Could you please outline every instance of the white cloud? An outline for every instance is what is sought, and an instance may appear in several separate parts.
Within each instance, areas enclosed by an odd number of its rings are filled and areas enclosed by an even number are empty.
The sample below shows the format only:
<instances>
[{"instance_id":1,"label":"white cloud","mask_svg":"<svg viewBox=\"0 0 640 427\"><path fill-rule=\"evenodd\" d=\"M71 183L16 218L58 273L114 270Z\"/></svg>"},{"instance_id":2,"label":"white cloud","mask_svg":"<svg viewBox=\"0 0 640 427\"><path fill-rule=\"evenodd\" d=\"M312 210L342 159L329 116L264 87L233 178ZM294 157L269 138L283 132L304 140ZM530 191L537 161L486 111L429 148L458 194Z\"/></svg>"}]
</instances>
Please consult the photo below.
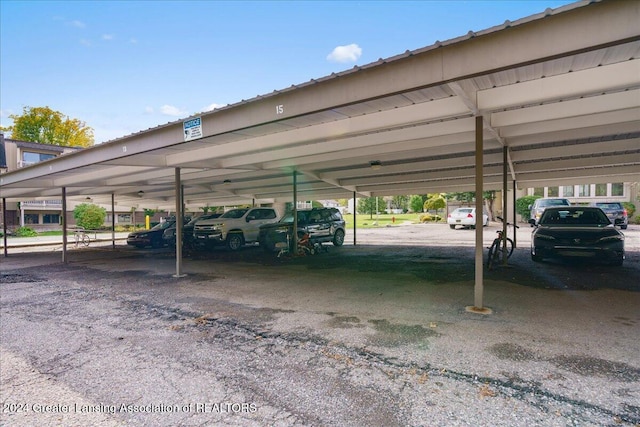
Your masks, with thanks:
<instances>
[{"instance_id":1,"label":"white cloud","mask_svg":"<svg viewBox=\"0 0 640 427\"><path fill-rule=\"evenodd\" d=\"M109 41L114 39L114 36L110 34L103 34L102 36L102 40Z\"/></svg>"},{"instance_id":2,"label":"white cloud","mask_svg":"<svg viewBox=\"0 0 640 427\"><path fill-rule=\"evenodd\" d=\"M81 44L88 47L92 46L92 44L90 40L84 39L80 39L80 44Z\"/></svg>"},{"instance_id":3,"label":"white cloud","mask_svg":"<svg viewBox=\"0 0 640 427\"><path fill-rule=\"evenodd\" d=\"M211 111L215 109L225 106L222 104L213 103L205 107L203 107L202 112L206 112Z\"/></svg>"},{"instance_id":4,"label":"white cloud","mask_svg":"<svg viewBox=\"0 0 640 427\"><path fill-rule=\"evenodd\" d=\"M351 44L344 46L338 46L328 55L326 59L331 62L338 62L342 63L349 62L355 62L361 57L362 53L362 49L356 44Z\"/></svg>"},{"instance_id":5,"label":"white cloud","mask_svg":"<svg viewBox=\"0 0 640 427\"><path fill-rule=\"evenodd\" d=\"M154 112L154 108L149 106L148 106L146 107L145 108L145 114L153 114Z\"/></svg>"},{"instance_id":6,"label":"white cloud","mask_svg":"<svg viewBox=\"0 0 640 427\"><path fill-rule=\"evenodd\" d=\"M180 110L179 108L174 106L168 105L166 105L166 104L162 106L160 110L162 114L170 116L178 117L187 116L189 112Z\"/></svg>"},{"instance_id":7,"label":"white cloud","mask_svg":"<svg viewBox=\"0 0 640 427\"><path fill-rule=\"evenodd\" d=\"M132 44L137 44L138 42L139 41L135 38L132 38L128 41Z\"/></svg>"},{"instance_id":8,"label":"white cloud","mask_svg":"<svg viewBox=\"0 0 640 427\"><path fill-rule=\"evenodd\" d=\"M87 25L83 22L78 20L74 20L74 21L69 22L69 24L77 28L85 28L86 26Z\"/></svg>"}]
</instances>

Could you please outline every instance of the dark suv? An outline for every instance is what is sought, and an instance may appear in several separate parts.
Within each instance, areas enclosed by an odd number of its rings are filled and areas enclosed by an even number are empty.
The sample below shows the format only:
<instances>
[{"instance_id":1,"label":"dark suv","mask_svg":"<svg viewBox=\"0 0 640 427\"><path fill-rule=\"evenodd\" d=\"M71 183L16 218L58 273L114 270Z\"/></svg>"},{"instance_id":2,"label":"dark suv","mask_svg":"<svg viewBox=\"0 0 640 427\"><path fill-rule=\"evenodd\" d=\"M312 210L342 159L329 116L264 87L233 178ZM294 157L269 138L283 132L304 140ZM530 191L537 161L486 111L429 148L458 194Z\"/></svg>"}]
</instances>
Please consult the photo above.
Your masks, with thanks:
<instances>
[{"instance_id":1,"label":"dark suv","mask_svg":"<svg viewBox=\"0 0 640 427\"><path fill-rule=\"evenodd\" d=\"M620 227L622 229L627 229L628 223L628 215L627 211L620 202L596 202L592 204L602 209L613 224Z\"/></svg>"},{"instance_id":2,"label":"dark suv","mask_svg":"<svg viewBox=\"0 0 640 427\"><path fill-rule=\"evenodd\" d=\"M310 210L298 210L297 234L299 238L308 232L311 243L316 243L331 242L336 246L340 246L344 243L345 231L345 222L339 210L332 208L315 208ZM279 222L260 226L258 241L261 247L267 251L278 251L277 243L289 243L292 234L293 226L293 213L289 212Z\"/></svg>"}]
</instances>

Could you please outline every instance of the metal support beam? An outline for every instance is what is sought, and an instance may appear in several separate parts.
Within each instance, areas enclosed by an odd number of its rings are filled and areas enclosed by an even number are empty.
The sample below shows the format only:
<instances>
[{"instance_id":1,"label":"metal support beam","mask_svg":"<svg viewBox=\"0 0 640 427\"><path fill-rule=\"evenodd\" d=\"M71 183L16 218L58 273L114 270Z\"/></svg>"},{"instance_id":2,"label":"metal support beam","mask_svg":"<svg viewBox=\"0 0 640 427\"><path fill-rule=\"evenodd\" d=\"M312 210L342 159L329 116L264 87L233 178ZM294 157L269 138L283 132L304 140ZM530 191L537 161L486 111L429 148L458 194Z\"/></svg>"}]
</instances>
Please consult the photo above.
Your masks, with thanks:
<instances>
[{"instance_id":1,"label":"metal support beam","mask_svg":"<svg viewBox=\"0 0 640 427\"><path fill-rule=\"evenodd\" d=\"M175 170L175 194L176 228L175 234L176 244L175 243L176 251L176 272L173 277L179 278L187 275L182 273L182 240L183 222L182 199L182 189L181 182L180 169L178 166Z\"/></svg>"},{"instance_id":2,"label":"metal support beam","mask_svg":"<svg viewBox=\"0 0 640 427\"><path fill-rule=\"evenodd\" d=\"M292 254L297 254L298 250L297 225L298 225L297 206L297 171L294 170L292 174L293 184L293 226L291 239L290 246L290 250Z\"/></svg>"},{"instance_id":3,"label":"metal support beam","mask_svg":"<svg viewBox=\"0 0 640 427\"><path fill-rule=\"evenodd\" d=\"M111 195L111 208L112 224L111 229L112 233L112 249L115 249L115 224L116 220L115 209L115 195L113 192Z\"/></svg>"},{"instance_id":4,"label":"metal support beam","mask_svg":"<svg viewBox=\"0 0 640 427\"><path fill-rule=\"evenodd\" d=\"M353 243L354 247L357 243L356 236L357 229L356 222L357 211L356 200L356 193L354 190L353 195L353 210L354 208L353 215L353 222L354 220L353 229Z\"/></svg>"},{"instance_id":5,"label":"metal support beam","mask_svg":"<svg viewBox=\"0 0 640 427\"><path fill-rule=\"evenodd\" d=\"M475 157L476 161L475 168L475 197L476 201L475 205L476 209L475 246L475 274L474 297L474 305L466 307L466 310L474 313L487 314L491 313L490 309L483 307L483 227L481 223L483 216L483 139L483 128L484 124L482 116L477 116L475 122Z\"/></svg>"},{"instance_id":6,"label":"metal support beam","mask_svg":"<svg viewBox=\"0 0 640 427\"><path fill-rule=\"evenodd\" d=\"M516 193L516 180L512 180L512 189L513 215L514 231L513 238L514 248L518 247L517 246L517 228L514 227L517 223L517 217L516 202L517 198Z\"/></svg>"},{"instance_id":7,"label":"metal support beam","mask_svg":"<svg viewBox=\"0 0 640 427\"><path fill-rule=\"evenodd\" d=\"M4 253L4 257L8 257L7 238L7 212L6 214L7 209L6 198L2 198L3 221L3 241L4 245L3 247Z\"/></svg>"},{"instance_id":8,"label":"metal support beam","mask_svg":"<svg viewBox=\"0 0 640 427\"><path fill-rule=\"evenodd\" d=\"M508 213L507 211L508 207L507 194L508 190L507 185L507 179L508 153L509 151L508 146L504 145L503 148L503 181L502 190L503 198L502 196L503 206L503 239L501 243L503 249L502 254L502 262L503 266L506 266L508 257L507 254L507 231Z\"/></svg>"},{"instance_id":9,"label":"metal support beam","mask_svg":"<svg viewBox=\"0 0 640 427\"><path fill-rule=\"evenodd\" d=\"M66 187L62 187L62 263L68 263L67 252L67 206L66 191Z\"/></svg>"}]
</instances>

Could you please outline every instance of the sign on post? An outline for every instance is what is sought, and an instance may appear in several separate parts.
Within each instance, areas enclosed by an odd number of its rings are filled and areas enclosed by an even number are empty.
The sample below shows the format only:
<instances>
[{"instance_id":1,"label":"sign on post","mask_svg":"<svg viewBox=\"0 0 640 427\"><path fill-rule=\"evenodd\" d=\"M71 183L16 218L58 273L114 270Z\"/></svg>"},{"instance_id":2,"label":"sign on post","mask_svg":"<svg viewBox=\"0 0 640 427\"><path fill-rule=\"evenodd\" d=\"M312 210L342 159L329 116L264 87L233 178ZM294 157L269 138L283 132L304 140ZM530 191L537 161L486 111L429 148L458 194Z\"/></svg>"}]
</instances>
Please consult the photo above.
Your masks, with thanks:
<instances>
[{"instance_id":1,"label":"sign on post","mask_svg":"<svg viewBox=\"0 0 640 427\"><path fill-rule=\"evenodd\" d=\"M183 122L184 140L187 141L203 137L202 126L201 117L197 117Z\"/></svg>"}]
</instances>

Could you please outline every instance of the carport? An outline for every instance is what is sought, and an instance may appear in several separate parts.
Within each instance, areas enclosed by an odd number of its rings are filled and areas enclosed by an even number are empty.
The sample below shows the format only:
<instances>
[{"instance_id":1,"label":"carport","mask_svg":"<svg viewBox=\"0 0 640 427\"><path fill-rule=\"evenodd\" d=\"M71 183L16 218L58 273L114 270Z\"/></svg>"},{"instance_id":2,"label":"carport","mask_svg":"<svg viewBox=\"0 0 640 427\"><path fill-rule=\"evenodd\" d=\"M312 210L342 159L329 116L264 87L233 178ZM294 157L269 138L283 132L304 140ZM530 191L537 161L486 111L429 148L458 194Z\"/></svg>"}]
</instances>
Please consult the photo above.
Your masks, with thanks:
<instances>
[{"instance_id":1,"label":"carport","mask_svg":"<svg viewBox=\"0 0 640 427\"><path fill-rule=\"evenodd\" d=\"M167 208L178 212L177 236L180 240L182 206L280 203L300 199L344 198L432 192L501 189L506 194L511 188L640 179L640 3L623 1L584 1L484 30L311 81L131 135L3 175L0 179L2 199L62 197L92 197L95 202L114 205L115 200ZM474 308L483 309L482 227L476 229ZM176 254L176 275L181 276L180 244ZM476 208L482 209L480 197Z\"/></svg>"}]
</instances>

